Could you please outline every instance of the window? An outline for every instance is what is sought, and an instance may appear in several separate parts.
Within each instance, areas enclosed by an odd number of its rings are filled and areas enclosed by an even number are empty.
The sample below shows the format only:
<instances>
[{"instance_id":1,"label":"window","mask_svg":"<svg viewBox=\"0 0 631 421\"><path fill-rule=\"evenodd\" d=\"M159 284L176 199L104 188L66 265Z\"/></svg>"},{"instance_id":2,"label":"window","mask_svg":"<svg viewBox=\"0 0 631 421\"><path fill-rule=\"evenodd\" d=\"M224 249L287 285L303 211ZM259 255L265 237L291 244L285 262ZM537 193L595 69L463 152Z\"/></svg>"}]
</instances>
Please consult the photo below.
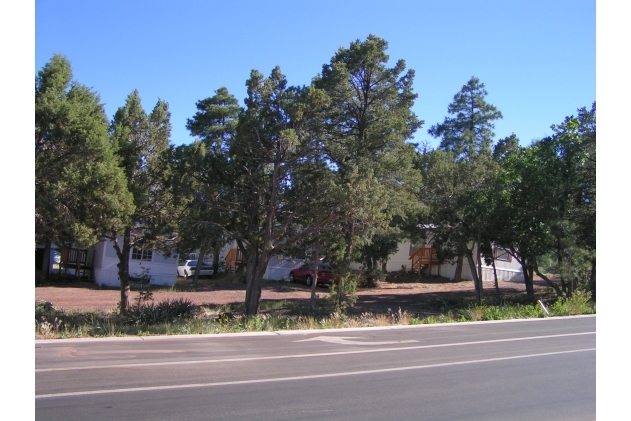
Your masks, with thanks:
<instances>
[{"instance_id":1,"label":"window","mask_svg":"<svg viewBox=\"0 0 631 421\"><path fill-rule=\"evenodd\" d=\"M131 255L131 259L134 260L147 261L151 261L152 259L152 250L148 250L142 249L132 248Z\"/></svg>"},{"instance_id":2,"label":"window","mask_svg":"<svg viewBox=\"0 0 631 421\"><path fill-rule=\"evenodd\" d=\"M493 252L493 253L495 260L500 261L512 262L512 257L508 252L507 250L500 246L494 245Z\"/></svg>"}]
</instances>

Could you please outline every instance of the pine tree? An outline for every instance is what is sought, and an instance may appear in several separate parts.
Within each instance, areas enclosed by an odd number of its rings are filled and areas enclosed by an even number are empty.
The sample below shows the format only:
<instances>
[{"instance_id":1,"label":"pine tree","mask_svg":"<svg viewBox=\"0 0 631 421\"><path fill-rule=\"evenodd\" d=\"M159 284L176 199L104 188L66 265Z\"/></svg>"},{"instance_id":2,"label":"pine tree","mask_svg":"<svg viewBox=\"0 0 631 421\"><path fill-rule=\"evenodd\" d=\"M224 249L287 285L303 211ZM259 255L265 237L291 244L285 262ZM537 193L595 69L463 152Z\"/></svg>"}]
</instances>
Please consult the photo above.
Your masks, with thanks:
<instances>
[{"instance_id":1,"label":"pine tree","mask_svg":"<svg viewBox=\"0 0 631 421\"><path fill-rule=\"evenodd\" d=\"M474 154L491 153L494 125L493 121L502 118L502 114L492 105L487 103L485 99L487 92L484 84L480 82L478 78L472 77L454 97L453 101L448 107L448 112L452 117L446 117L443 123L432 126L429 130L429 134L437 138L441 138L440 148L453 152L457 159L470 159Z\"/></svg>"},{"instance_id":2,"label":"pine tree","mask_svg":"<svg viewBox=\"0 0 631 421\"><path fill-rule=\"evenodd\" d=\"M98 94L73 80L70 62L63 55L55 55L37 75L35 91L35 205L36 240L46 243L43 266L43 275L47 277L48 259L51 242L67 246L75 243L83 247L90 247L112 226L124 224L133 210L132 199L123 173L119 167L108 137L108 125L106 116Z\"/></svg>"},{"instance_id":3,"label":"pine tree","mask_svg":"<svg viewBox=\"0 0 631 421\"><path fill-rule=\"evenodd\" d=\"M117 110L110 126L110 134L120 165L126 176L128 188L133 195L135 210L128 223L114 226L108 234L119 259L118 269L121 291L120 312L125 313L129 305L129 260L132 247L143 247L160 249L167 253L171 250L167 242L173 230L172 192L167 182L170 168L170 113L166 102L159 100L149 116L143 109L138 91L134 90L127 98L125 105Z\"/></svg>"}]
</instances>

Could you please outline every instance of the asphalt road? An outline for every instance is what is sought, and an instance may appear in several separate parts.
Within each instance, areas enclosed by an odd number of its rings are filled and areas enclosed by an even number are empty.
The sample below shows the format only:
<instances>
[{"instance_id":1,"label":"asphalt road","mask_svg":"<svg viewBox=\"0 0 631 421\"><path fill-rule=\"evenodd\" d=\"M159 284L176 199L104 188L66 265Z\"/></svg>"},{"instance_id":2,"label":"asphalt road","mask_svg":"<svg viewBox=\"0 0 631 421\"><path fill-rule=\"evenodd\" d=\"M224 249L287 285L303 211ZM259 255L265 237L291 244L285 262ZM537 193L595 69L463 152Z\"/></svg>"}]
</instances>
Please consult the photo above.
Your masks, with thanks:
<instances>
[{"instance_id":1,"label":"asphalt road","mask_svg":"<svg viewBox=\"0 0 631 421\"><path fill-rule=\"evenodd\" d=\"M596 419L596 316L583 316L503 322L468 323L354 330L283 332L202 336L36 341L35 406L37 420L322 420L555 420L590 421Z\"/></svg>"}]
</instances>

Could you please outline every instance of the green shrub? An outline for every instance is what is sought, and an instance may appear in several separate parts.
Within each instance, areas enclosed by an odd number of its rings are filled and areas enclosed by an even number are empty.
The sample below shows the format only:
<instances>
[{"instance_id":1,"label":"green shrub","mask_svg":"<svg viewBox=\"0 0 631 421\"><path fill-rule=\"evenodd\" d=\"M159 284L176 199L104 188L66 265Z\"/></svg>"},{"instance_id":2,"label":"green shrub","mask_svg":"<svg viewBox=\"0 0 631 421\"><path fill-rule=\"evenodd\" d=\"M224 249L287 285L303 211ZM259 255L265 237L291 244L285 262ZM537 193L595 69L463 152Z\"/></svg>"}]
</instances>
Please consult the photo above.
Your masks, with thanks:
<instances>
[{"instance_id":1,"label":"green shrub","mask_svg":"<svg viewBox=\"0 0 631 421\"><path fill-rule=\"evenodd\" d=\"M345 274L340 277L339 284L331 283L329 300L333 313L344 313L348 307L354 307L357 300L356 288L358 279L357 276L350 274Z\"/></svg>"},{"instance_id":2,"label":"green shrub","mask_svg":"<svg viewBox=\"0 0 631 421\"><path fill-rule=\"evenodd\" d=\"M445 297L447 298L440 297L430 299L428 304L431 309L443 312L453 309L459 309L467 307L467 302L463 299L459 297Z\"/></svg>"},{"instance_id":3,"label":"green shrub","mask_svg":"<svg viewBox=\"0 0 631 421\"><path fill-rule=\"evenodd\" d=\"M189 299L180 298L172 300L165 300L157 304L152 303L146 303L135 306L128 310L127 314L125 315L127 323L136 325L143 324L155 324L165 322L171 322L179 318L191 318L198 307Z\"/></svg>"},{"instance_id":4,"label":"green shrub","mask_svg":"<svg viewBox=\"0 0 631 421\"><path fill-rule=\"evenodd\" d=\"M386 274L378 269L374 268L370 270L365 272L361 276L357 278L357 287L362 288L376 288L379 282L386 280Z\"/></svg>"},{"instance_id":5,"label":"green shrub","mask_svg":"<svg viewBox=\"0 0 631 421\"><path fill-rule=\"evenodd\" d=\"M595 308L591 301L591 291L578 290L573 293L571 297L562 297L555 301L549 308L552 315L559 316L586 314L591 314L595 313Z\"/></svg>"}]
</instances>

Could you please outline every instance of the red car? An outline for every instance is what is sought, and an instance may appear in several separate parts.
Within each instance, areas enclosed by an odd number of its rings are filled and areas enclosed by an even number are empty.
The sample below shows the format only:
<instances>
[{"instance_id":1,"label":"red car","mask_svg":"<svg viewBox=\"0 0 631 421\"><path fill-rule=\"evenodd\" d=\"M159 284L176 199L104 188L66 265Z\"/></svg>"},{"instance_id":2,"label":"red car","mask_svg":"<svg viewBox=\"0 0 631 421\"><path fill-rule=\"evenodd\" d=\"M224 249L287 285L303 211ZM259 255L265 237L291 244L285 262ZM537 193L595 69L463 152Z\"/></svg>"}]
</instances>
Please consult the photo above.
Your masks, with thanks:
<instances>
[{"instance_id":1,"label":"red car","mask_svg":"<svg viewBox=\"0 0 631 421\"><path fill-rule=\"evenodd\" d=\"M307 264L303 264L300 268L292 270L289 275L289 282L304 282L308 286L312 285L314 277L314 263L309 263ZM318 263L318 276L317 285L330 285L334 282L339 284L339 278L332 278L332 269L327 263Z\"/></svg>"}]
</instances>

